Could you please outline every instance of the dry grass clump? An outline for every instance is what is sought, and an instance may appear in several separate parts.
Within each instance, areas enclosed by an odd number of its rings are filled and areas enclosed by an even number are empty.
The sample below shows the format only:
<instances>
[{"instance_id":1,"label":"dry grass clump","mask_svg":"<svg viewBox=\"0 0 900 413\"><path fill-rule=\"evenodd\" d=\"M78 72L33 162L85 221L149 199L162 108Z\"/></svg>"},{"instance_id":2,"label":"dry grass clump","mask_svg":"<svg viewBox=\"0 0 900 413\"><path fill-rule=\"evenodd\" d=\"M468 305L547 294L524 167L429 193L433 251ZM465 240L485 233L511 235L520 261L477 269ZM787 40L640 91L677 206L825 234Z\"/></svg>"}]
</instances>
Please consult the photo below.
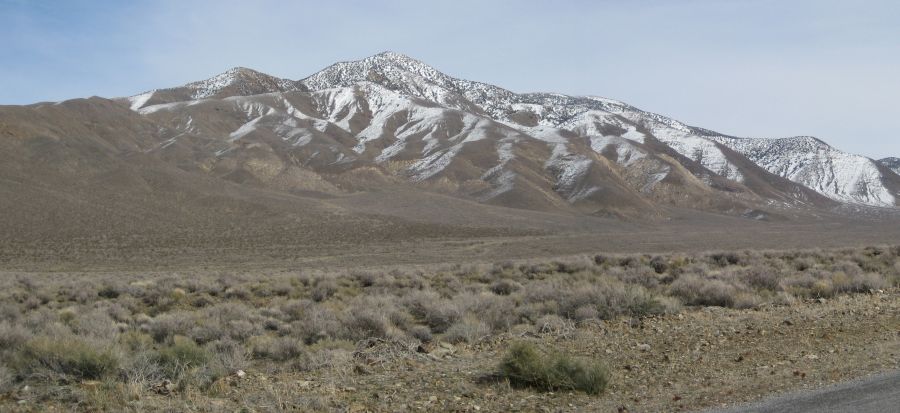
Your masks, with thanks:
<instances>
[{"instance_id":1,"label":"dry grass clump","mask_svg":"<svg viewBox=\"0 0 900 413\"><path fill-rule=\"evenodd\" d=\"M543 354L532 345L527 343L515 343L510 349L500 364L499 369L499 375L514 386L528 387L543 391L576 390L595 395L600 393L607 387L609 380L609 370L600 363L582 359L577 359L567 355L558 353Z\"/></svg>"},{"instance_id":2,"label":"dry grass clump","mask_svg":"<svg viewBox=\"0 0 900 413\"><path fill-rule=\"evenodd\" d=\"M451 343L474 343L489 336L492 332L491 327L484 322L473 315L468 315L450 327L444 335L444 339Z\"/></svg>"},{"instance_id":3,"label":"dry grass clump","mask_svg":"<svg viewBox=\"0 0 900 413\"><path fill-rule=\"evenodd\" d=\"M439 341L469 346L508 332L558 336L572 335L578 327L620 317L639 318L679 312L683 306L719 306L749 309L900 286L900 247L815 251L730 252L688 255L602 255L542 261L340 272L291 271L235 274L224 271L202 271L185 274L58 274L35 277L23 275L0 278L0 396L23 386L48 389L48 397L97 409L117 410L168 382L171 393L216 392L216 381L239 371L302 371L325 368L352 372L354 363L410 356L421 343ZM113 396L98 399L82 391L59 392L61 382L65 389L84 381L101 381ZM558 359L541 368L581 371ZM544 388L571 386L543 383Z\"/></svg>"}]
</instances>

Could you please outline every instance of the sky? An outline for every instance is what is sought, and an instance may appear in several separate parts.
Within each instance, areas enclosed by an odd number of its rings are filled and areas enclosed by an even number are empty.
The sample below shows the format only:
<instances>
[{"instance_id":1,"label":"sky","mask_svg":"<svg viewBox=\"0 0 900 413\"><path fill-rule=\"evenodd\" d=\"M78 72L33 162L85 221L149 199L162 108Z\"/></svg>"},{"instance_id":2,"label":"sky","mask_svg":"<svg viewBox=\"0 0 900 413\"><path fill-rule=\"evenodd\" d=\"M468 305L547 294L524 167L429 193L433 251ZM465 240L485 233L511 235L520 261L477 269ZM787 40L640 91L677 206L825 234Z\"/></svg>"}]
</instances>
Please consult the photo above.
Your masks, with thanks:
<instances>
[{"instance_id":1,"label":"sky","mask_svg":"<svg viewBox=\"0 0 900 413\"><path fill-rule=\"evenodd\" d=\"M118 97L207 78L238 65L297 80L338 61L355 60L390 49L417 58L452 76L495 84L517 92L552 92L609 97L698 126L737 136L766 137L814 135L839 148L875 158L900 155L900 1L641 0L637 1L572 0L568 1L496 0L409 1L139 0L51 1L31 0L0 0L0 104L22 104L91 96Z\"/></svg>"}]
</instances>

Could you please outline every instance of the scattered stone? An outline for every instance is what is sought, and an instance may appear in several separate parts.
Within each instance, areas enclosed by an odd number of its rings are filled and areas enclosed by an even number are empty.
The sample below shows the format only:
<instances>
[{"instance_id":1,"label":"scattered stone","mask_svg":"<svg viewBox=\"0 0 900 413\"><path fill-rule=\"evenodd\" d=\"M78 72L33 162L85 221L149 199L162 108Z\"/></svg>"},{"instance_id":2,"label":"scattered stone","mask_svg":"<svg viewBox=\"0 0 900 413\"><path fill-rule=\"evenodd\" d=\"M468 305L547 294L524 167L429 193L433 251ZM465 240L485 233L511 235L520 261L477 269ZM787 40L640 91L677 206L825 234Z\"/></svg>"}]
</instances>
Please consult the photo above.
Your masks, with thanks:
<instances>
[{"instance_id":1,"label":"scattered stone","mask_svg":"<svg viewBox=\"0 0 900 413\"><path fill-rule=\"evenodd\" d=\"M456 347L449 343L444 342L440 342L438 346L430 351L429 355L435 358L443 358L448 357L456 353Z\"/></svg>"},{"instance_id":2,"label":"scattered stone","mask_svg":"<svg viewBox=\"0 0 900 413\"><path fill-rule=\"evenodd\" d=\"M177 387L174 383L167 379L161 382L154 385L151 389L154 392L161 395L167 395L171 394L175 391Z\"/></svg>"}]
</instances>

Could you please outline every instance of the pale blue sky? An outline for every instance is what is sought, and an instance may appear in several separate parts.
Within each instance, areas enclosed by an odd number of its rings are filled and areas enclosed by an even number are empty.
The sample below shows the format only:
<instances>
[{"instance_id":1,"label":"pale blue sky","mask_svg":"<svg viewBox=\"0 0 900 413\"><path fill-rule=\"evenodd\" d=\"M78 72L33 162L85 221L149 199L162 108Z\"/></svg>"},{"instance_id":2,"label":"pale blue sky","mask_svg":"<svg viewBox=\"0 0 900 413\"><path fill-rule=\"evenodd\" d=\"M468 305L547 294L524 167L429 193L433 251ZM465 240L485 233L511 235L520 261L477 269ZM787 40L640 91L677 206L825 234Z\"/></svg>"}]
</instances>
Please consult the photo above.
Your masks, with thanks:
<instances>
[{"instance_id":1,"label":"pale blue sky","mask_svg":"<svg viewBox=\"0 0 900 413\"><path fill-rule=\"evenodd\" d=\"M90 1L0 0L0 104L21 104L94 95L115 97L205 78L239 65L298 80L335 61L357 59L389 49L408 54L454 76L493 83L518 92L543 91L610 97L699 126L735 135L776 137L806 134L817 136L840 148L873 157L900 156L900 1L748 1L741 0L591 1L308 1L228 0Z\"/></svg>"}]
</instances>

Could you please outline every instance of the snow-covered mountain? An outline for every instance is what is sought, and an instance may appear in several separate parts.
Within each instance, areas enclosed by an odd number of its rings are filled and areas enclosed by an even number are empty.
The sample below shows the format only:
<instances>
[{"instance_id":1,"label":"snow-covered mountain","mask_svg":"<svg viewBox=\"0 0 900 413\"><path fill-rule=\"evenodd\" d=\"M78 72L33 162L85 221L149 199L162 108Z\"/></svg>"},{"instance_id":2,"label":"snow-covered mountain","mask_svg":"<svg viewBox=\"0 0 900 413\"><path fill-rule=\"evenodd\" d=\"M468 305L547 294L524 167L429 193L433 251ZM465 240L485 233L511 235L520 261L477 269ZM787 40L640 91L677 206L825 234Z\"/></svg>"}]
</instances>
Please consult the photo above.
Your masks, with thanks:
<instances>
[{"instance_id":1,"label":"snow-covered mountain","mask_svg":"<svg viewBox=\"0 0 900 413\"><path fill-rule=\"evenodd\" d=\"M894 157L886 157L888 158L883 158L877 161L881 165L890 169L896 173L900 175L900 158Z\"/></svg>"},{"instance_id":2,"label":"snow-covered mountain","mask_svg":"<svg viewBox=\"0 0 900 413\"><path fill-rule=\"evenodd\" d=\"M556 94L533 93L520 95L492 85L452 78L419 61L396 53L387 52L358 61L338 63L302 81L310 90L349 85L363 81L372 81L403 92L463 110L471 110L472 103L496 120L528 127L547 127L563 129L587 135L609 128L622 128L621 137L642 143L645 137L638 128L716 174L737 182L746 183L746 172L723 145L750 158L753 162L770 172L805 186L838 201L882 206L895 205L897 192L883 183L884 177L871 159L842 152L817 140L804 137L780 139L741 139L689 126L671 118L643 111L618 101L595 97L574 97Z\"/></svg>"},{"instance_id":3,"label":"snow-covered mountain","mask_svg":"<svg viewBox=\"0 0 900 413\"><path fill-rule=\"evenodd\" d=\"M869 158L840 151L820 140L813 137L803 136L777 139L749 138L736 138L717 135L708 137L745 155L753 161L771 172L805 185L831 198L846 202L882 206L894 206L898 195L897 187L888 182L891 177L886 175L876 162Z\"/></svg>"},{"instance_id":4,"label":"snow-covered mountain","mask_svg":"<svg viewBox=\"0 0 900 413\"><path fill-rule=\"evenodd\" d=\"M265 93L304 90L303 85L295 81L275 77L251 69L240 67L236 67L208 79L194 82L178 87L154 90L142 93L128 98L131 109L136 110L149 105L219 97L236 96L246 96Z\"/></svg>"},{"instance_id":5,"label":"snow-covered mountain","mask_svg":"<svg viewBox=\"0 0 900 413\"><path fill-rule=\"evenodd\" d=\"M899 187L897 176L868 158L844 153L812 138L742 139L694 127L611 99L543 93L515 93L496 86L451 77L422 62L397 53L387 52L356 61L337 63L299 81L276 78L247 69L234 69L208 80L150 92L122 100L133 110L167 127L166 141L160 148L174 158L198 157L198 147L206 149L205 168L222 176L252 178L261 182L295 182L300 170L336 187L357 188L380 182L397 182L418 185L486 202L533 209L575 208L586 212L622 214L626 211L653 210L662 205L709 209L738 214L761 209L797 206L822 207L834 201L883 206L895 206Z\"/></svg>"}]
</instances>

